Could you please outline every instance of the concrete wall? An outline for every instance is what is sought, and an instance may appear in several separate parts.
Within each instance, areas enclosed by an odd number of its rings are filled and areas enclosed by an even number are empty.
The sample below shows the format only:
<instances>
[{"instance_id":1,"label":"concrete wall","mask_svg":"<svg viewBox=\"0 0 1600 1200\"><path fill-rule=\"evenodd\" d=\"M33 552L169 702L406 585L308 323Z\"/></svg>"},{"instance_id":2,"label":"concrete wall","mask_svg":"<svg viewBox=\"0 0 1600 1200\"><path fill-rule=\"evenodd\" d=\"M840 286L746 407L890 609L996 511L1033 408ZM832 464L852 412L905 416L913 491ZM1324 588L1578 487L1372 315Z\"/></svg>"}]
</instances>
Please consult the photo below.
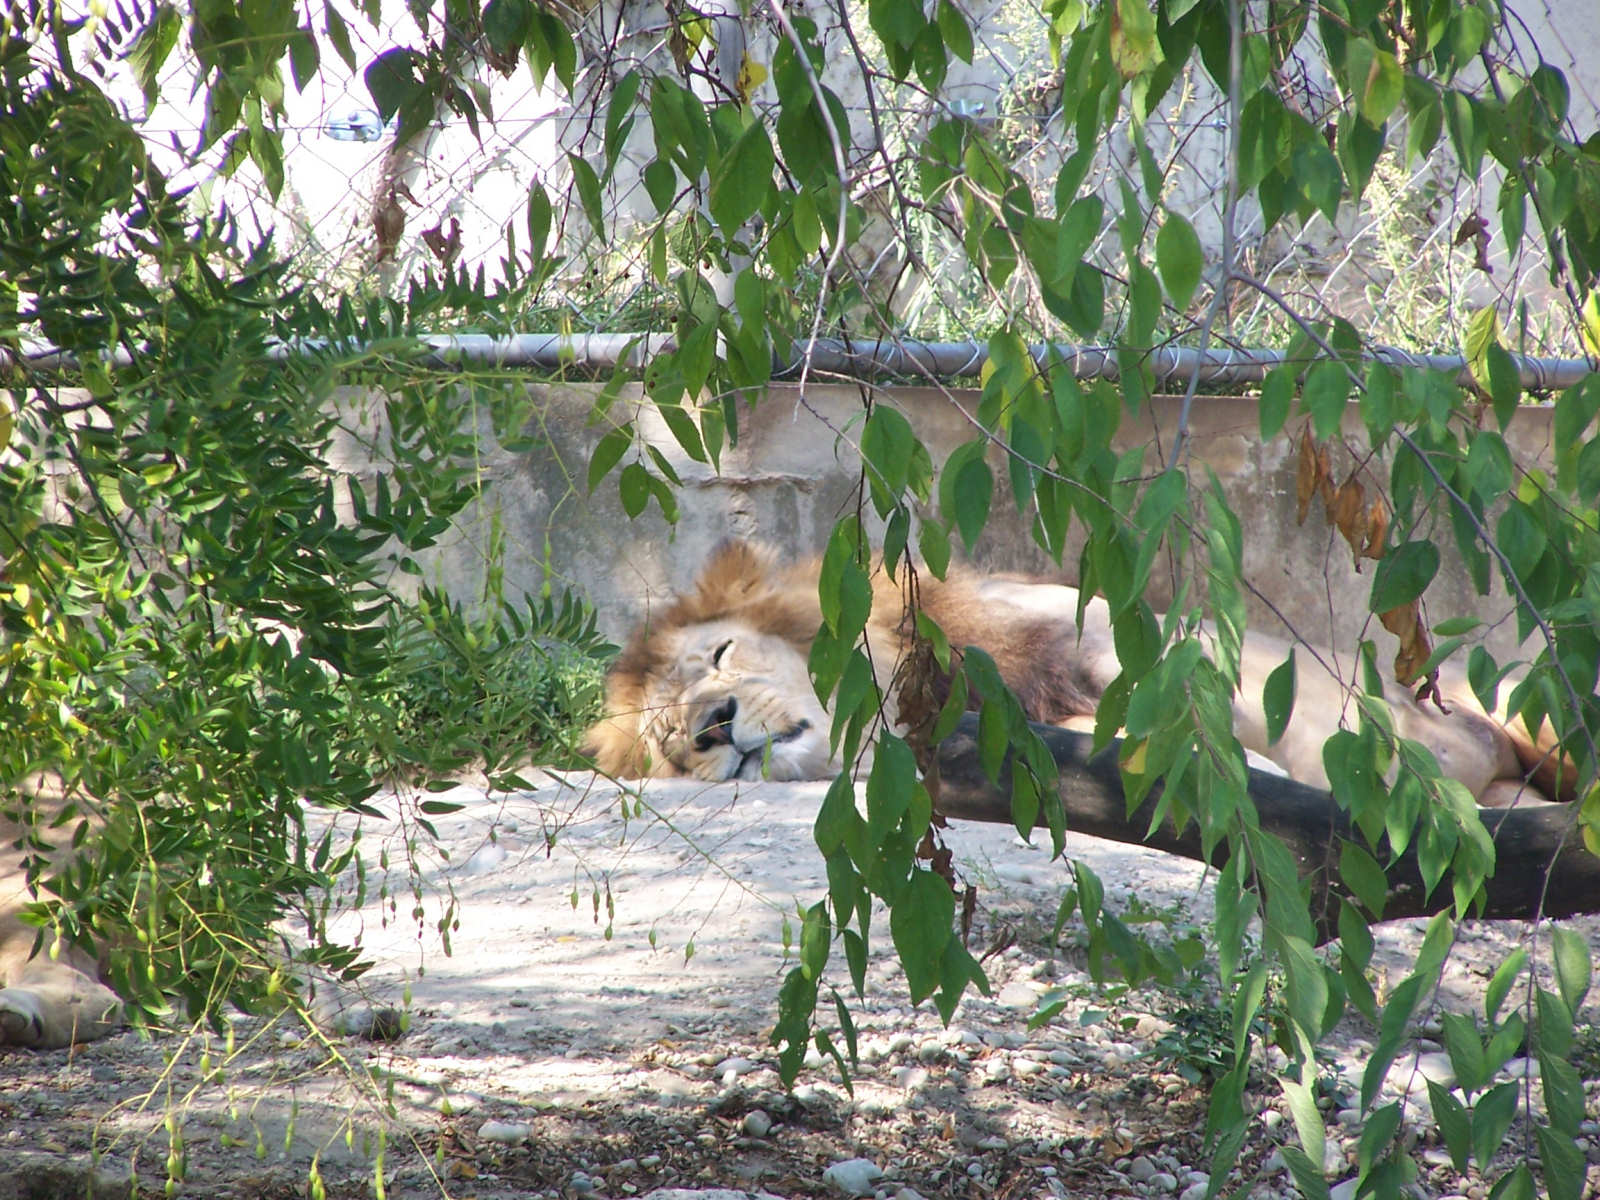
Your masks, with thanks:
<instances>
[{"instance_id":1,"label":"concrete wall","mask_svg":"<svg viewBox=\"0 0 1600 1200\"><path fill-rule=\"evenodd\" d=\"M670 527L653 505L631 522L621 508L614 472L588 497L583 486L590 454L607 427L587 423L596 387L532 385L541 401L537 448L521 455L489 447L483 461L489 484L486 500L427 567L430 574L467 600L481 589L491 522L498 522L507 544L506 587L513 594L550 584L577 588L599 607L604 627L615 636L689 580L708 551L725 536L759 537L799 556L820 550L835 519L856 507L857 465L851 444L862 411L857 389L842 387L774 388L758 405L742 411L739 444L723 451L720 472L686 458L650 407L627 395L612 410L632 413L645 434L683 476L680 520ZM1251 581L1296 628L1313 641L1347 650L1363 630L1386 646L1393 642L1365 612L1373 564L1355 572L1349 551L1315 502L1303 527L1295 524L1296 447L1288 435L1261 442L1254 400L1242 397L1199 397L1192 411L1195 466L1215 469L1244 525L1245 568ZM1014 507L997 452L995 510L973 560L986 569L1030 571L1074 583L1077 540L1058 569L1034 544ZM938 461L972 433L962 411L975 408L977 395L905 387L879 398L905 412ZM1511 610L1503 592L1478 599L1447 550L1446 576L1427 593L1429 621L1469 610L1496 621ZM1176 399L1160 398L1149 417L1125 421L1119 443L1148 445L1147 463L1170 445L1178 407ZM1550 461L1548 410L1528 408L1512 427L1513 453L1523 465ZM1278 625L1267 603L1252 601L1251 621L1264 630ZM1491 637L1491 650L1510 656L1513 632L1505 622ZM1342 479L1353 460L1335 458L1334 471ZM1160 606L1165 588L1160 580L1151 597Z\"/></svg>"}]
</instances>

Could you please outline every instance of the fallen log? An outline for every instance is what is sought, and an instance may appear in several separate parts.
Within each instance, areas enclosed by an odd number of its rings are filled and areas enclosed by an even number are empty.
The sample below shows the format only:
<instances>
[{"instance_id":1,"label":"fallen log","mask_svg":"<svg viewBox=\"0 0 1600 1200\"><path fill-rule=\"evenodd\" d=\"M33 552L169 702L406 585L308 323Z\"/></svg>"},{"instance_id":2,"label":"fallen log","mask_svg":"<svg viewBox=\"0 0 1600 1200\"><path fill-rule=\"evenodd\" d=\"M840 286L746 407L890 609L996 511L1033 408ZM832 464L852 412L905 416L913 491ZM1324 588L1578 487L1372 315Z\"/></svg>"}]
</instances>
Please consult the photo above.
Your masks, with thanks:
<instances>
[{"instance_id":1,"label":"fallen log","mask_svg":"<svg viewBox=\"0 0 1600 1200\"><path fill-rule=\"evenodd\" d=\"M1479 810L1496 846L1496 870L1486 884L1482 917L1502 919L1528 919L1600 912L1600 859L1585 848L1578 831L1576 810L1567 804ZM1138 844L1203 862L1206 857L1194 824L1179 833L1168 820L1146 837L1160 792L1156 787L1130 815L1116 760L1116 745L1095 756L1090 735L1035 724L1059 766L1057 791L1071 831L1122 842ZM1329 792L1272 774L1251 770L1248 790L1258 809L1261 828L1278 836L1289 848L1311 890L1311 912L1324 941L1334 936L1339 898L1356 899L1335 869L1344 839L1358 840L1348 816ZM939 750L938 810L947 818L1011 824L1009 756L997 783L990 783L979 762L976 715L968 714ZM1426 891L1413 847L1387 865L1388 893L1381 921L1428 915L1449 908L1453 900L1448 875L1430 893ZM1226 847L1219 847L1213 865L1220 866Z\"/></svg>"}]
</instances>

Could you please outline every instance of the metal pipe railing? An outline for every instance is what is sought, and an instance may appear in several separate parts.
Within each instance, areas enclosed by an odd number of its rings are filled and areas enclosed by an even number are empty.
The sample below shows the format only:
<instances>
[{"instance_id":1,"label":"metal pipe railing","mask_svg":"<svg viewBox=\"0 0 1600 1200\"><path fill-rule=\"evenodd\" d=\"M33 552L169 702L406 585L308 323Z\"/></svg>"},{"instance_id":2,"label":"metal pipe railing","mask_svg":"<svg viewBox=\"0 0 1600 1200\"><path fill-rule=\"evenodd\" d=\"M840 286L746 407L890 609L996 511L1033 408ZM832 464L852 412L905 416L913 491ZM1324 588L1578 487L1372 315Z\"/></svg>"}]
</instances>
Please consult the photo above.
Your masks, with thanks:
<instances>
[{"instance_id":1,"label":"metal pipe railing","mask_svg":"<svg viewBox=\"0 0 1600 1200\"><path fill-rule=\"evenodd\" d=\"M510 367L557 369L564 367L610 368L622 365L637 368L676 343L669 333L573 334L531 333L499 337L473 334L423 336L441 362L464 361ZM822 337L773 367L776 379L796 375L804 364L810 373L851 378L890 376L931 379L966 379L978 376L986 359L986 347L980 342L932 342L909 339L846 340ZM1185 381L1196 375L1200 384L1235 386L1258 383L1287 357L1277 350L1162 346L1150 350L1144 360L1158 381ZM1585 359L1511 356L1525 390L1559 390L1577 382L1594 370ZM1114 347L1050 343L1030 347L1040 364L1054 354L1080 378L1118 378L1120 369ZM1448 372L1464 385L1473 381L1463 356L1418 354L1391 347L1378 347L1367 358L1392 364ZM72 357L50 347L25 356L29 365L39 369L70 369ZM332 347L334 343L310 340L273 347L274 358ZM112 365L129 365L129 355L120 350L111 356Z\"/></svg>"}]
</instances>

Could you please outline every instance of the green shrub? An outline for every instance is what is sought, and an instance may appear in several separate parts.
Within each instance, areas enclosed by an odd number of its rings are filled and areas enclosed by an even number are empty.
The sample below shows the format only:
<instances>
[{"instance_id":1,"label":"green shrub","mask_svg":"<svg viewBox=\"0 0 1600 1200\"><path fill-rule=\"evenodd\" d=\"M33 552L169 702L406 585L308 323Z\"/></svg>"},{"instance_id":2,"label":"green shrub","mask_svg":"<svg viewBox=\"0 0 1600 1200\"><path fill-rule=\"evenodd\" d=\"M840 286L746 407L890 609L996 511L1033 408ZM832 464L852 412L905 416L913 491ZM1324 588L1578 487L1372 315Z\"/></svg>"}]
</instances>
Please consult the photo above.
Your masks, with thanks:
<instances>
[{"instance_id":1,"label":"green shrub","mask_svg":"<svg viewBox=\"0 0 1600 1200\"><path fill-rule=\"evenodd\" d=\"M420 774L439 775L480 764L488 774L529 761L561 767L578 766L577 738L599 713L605 662L615 650L596 630L593 611L574 597L526 599L522 610L505 601L475 615L437 590L424 588L415 605L394 608L385 621L387 667L373 690L393 707L395 745L389 758Z\"/></svg>"}]
</instances>

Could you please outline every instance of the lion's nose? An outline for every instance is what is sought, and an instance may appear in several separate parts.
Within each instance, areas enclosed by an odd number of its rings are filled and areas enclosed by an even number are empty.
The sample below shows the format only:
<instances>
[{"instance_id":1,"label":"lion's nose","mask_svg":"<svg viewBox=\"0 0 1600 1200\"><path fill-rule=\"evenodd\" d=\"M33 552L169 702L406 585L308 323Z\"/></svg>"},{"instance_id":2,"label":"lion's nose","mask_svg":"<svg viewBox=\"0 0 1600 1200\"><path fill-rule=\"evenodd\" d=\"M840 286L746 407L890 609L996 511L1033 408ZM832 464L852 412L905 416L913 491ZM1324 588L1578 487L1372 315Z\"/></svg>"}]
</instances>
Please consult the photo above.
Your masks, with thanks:
<instances>
[{"instance_id":1,"label":"lion's nose","mask_svg":"<svg viewBox=\"0 0 1600 1200\"><path fill-rule=\"evenodd\" d=\"M696 750L705 752L718 745L731 745L733 740L732 726L737 710L737 701L731 696L708 710L694 737L693 745Z\"/></svg>"}]
</instances>

